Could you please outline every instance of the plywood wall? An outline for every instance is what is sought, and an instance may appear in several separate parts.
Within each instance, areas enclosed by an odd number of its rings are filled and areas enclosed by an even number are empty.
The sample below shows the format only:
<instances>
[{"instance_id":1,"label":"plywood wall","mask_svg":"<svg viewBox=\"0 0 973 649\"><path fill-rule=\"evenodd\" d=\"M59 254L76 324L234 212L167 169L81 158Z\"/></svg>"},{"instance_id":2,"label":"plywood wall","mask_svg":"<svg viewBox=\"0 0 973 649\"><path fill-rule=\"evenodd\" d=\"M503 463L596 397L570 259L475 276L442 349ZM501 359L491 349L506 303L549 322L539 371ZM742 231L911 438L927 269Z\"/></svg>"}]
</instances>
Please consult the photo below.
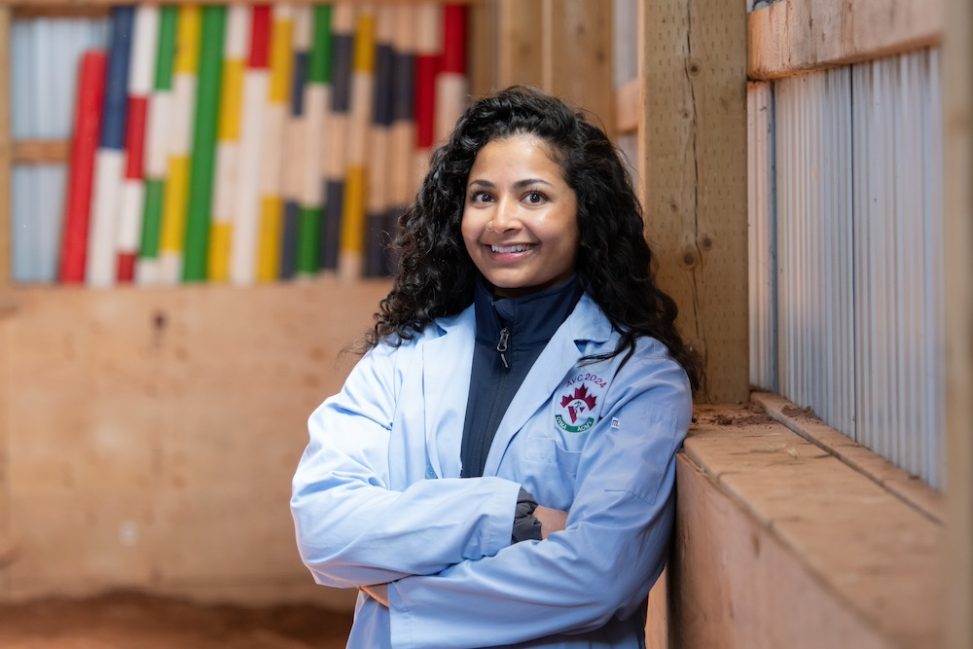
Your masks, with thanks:
<instances>
[{"instance_id":1,"label":"plywood wall","mask_svg":"<svg viewBox=\"0 0 973 649\"><path fill-rule=\"evenodd\" d=\"M17 554L5 571L0 597L17 598L53 593L83 594L121 586L250 602L302 598L341 604L348 597L314 588L297 555L288 505L291 476L306 442L305 418L318 403L339 389L356 356L340 352L363 333L388 285L384 282L346 284L323 280L312 283L244 289L217 287L181 287L177 289L118 289L109 291L33 289L20 291L18 312L0 321L0 431L4 432L0 472L7 479L2 525Z\"/></svg>"}]
</instances>

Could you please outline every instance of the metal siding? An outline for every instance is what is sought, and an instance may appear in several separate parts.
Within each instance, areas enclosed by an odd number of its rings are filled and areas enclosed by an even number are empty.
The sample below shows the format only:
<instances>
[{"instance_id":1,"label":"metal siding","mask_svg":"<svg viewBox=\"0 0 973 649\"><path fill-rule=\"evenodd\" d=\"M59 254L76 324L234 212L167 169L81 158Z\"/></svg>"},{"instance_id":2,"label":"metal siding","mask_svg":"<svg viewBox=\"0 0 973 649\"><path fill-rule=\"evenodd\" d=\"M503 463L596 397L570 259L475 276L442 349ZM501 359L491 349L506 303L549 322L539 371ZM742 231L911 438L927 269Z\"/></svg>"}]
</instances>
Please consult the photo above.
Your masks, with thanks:
<instances>
[{"instance_id":1,"label":"metal siding","mask_svg":"<svg viewBox=\"0 0 973 649\"><path fill-rule=\"evenodd\" d=\"M748 128L750 145L748 149L749 271L749 305L752 323L749 334L750 350L750 383L768 390L777 390L776 363L776 266L774 222L773 99L771 83L759 82L748 85Z\"/></svg>"},{"instance_id":2,"label":"metal siding","mask_svg":"<svg viewBox=\"0 0 973 649\"><path fill-rule=\"evenodd\" d=\"M823 420L936 487L940 486L943 419L943 298L941 168L942 134L938 51L921 52L783 80L773 86L773 156L761 157L764 144L759 137L760 93L768 92L751 83L751 205L751 347L753 383L772 389L773 379L764 377L766 341L774 339L761 305L776 303L777 383L779 392L802 406L811 407ZM777 287L761 282L761 269L777 255ZM776 245L762 239L776 216ZM764 178L775 178L776 194L763 184ZM760 201L776 201L776 215L769 205L764 212Z\"/></svg>"}]
</instances>

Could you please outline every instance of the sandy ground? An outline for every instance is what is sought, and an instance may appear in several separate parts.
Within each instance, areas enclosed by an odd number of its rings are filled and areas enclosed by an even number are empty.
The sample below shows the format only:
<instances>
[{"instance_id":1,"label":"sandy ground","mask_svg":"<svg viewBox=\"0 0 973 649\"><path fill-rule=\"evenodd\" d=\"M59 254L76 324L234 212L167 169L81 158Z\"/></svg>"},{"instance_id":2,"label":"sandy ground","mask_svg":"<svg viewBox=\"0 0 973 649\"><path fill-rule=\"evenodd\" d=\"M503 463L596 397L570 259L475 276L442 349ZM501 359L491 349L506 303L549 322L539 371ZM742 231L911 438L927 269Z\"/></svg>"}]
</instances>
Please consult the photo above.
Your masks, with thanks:
<instances>
[{"instance_id":1,"label":"sandy ground","mask_svg":"<svg viewBox=\"0 0 973 649\"><path fill-rule=\"evenodd\" d=\"M127 592L120 592L84 600L52 599L22 604L0 606L0 647L5 649L343 649L351 623L350 615L335 613L311 606L286 606L252 609L234 606L210 606L193 604L186 601Z\"/></svg>"}]
</instances>

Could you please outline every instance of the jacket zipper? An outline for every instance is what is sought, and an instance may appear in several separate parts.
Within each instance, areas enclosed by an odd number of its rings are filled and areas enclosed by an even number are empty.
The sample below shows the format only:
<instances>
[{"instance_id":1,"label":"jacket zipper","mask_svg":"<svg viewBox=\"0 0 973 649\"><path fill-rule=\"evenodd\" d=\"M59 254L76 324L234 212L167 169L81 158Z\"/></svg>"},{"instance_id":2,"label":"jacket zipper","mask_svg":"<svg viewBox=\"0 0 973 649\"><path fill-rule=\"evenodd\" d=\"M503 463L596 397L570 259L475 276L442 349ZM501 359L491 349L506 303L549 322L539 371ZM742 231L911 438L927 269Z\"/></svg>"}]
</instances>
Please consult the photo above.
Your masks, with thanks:
<instances>
[{"instance_id":1,"label":"jacket zipper","mask_svg":"<svg viewBox=\"0 0 973 649\"><path fill-rule=\"evenodd\" d=\"M505 355L505 353L508 349L508 344L510 332L508 328L505 327L501 329L499 341L496 347L497 351L500 353L500 357L505 369L509 370L509 364Z\"/></svg>"}]
</instances>

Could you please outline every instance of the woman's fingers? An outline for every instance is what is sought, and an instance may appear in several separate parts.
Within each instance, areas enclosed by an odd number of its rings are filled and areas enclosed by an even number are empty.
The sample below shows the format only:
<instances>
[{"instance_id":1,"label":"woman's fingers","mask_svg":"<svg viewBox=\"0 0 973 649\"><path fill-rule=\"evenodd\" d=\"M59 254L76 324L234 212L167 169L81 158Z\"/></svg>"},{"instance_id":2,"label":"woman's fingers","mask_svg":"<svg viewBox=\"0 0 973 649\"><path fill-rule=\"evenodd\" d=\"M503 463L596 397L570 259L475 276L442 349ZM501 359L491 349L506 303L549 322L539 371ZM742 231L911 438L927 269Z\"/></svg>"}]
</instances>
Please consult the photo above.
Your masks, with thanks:
<instances>
[{"instance_id":1,"label":"woman's fingers","mask_svg":"<svg viewBox=\"0 0 973 649\"><path fill-rule=\"evenodd\" d=\"M568 512L545 507L539 505L533 512L534 517L541 523L541 535L544 540L551 534L565 529Z\"/></svg>"}]
</instances>

